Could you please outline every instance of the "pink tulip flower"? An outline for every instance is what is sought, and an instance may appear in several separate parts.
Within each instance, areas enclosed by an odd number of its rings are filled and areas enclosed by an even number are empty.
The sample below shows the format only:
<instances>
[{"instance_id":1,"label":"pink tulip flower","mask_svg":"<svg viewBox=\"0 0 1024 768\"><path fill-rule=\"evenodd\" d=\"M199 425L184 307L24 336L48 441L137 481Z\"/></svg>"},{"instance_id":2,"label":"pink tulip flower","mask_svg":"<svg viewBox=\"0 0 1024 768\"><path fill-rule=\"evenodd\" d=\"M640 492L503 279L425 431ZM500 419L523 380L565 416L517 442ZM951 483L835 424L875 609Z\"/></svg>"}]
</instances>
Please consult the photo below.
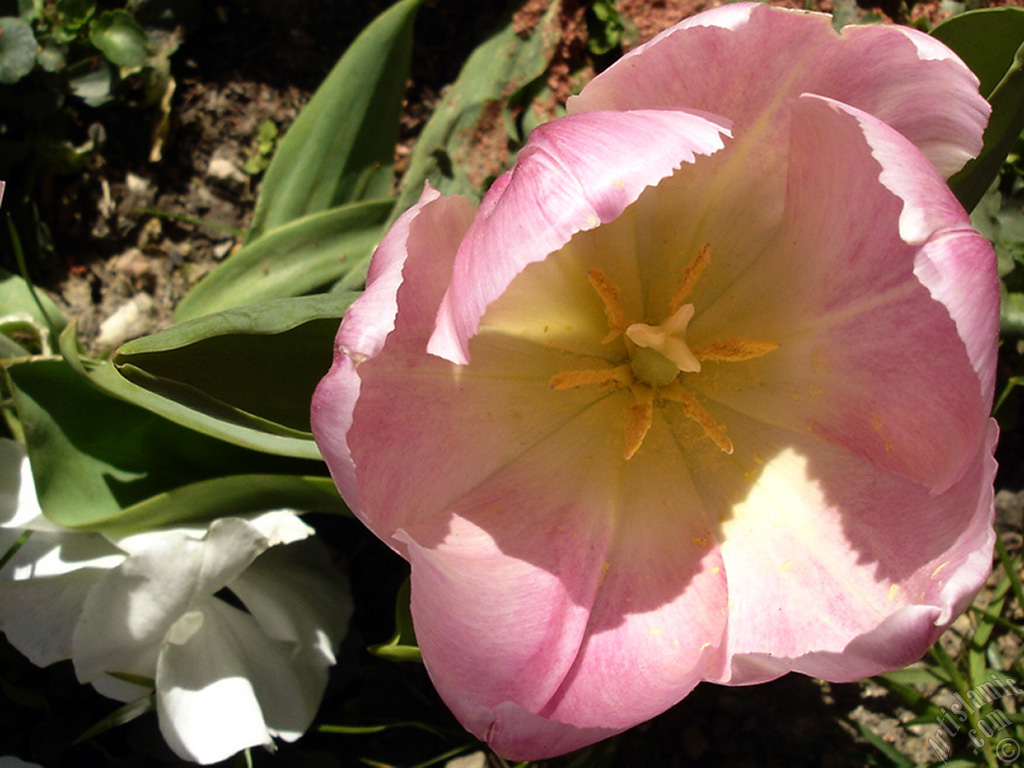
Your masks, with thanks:
<instances>
[{"instance_id":1,"label":"pink tulip flower","mask_svg":"<svg viewBox=\"0 0 1024 768\"><path fill-rule=\"evenodd\" d=\"M398 220L373 256L366 293L351 307L338 333L333 367L315 392L313 432L345 500L370 529L411 563L412 612L424 662L441 696L467 729L510 759L540 759L587 745L665 711L703 680L736 686L766 681L794 671L834 681L851 681L916 661L968 604L991 569L995 425L989 420L995 368L999 295L992 247L976 232L943 180L979 151L988 110L972 74L947 48L921 33L891 25L832 31L830 17L738 3L695 16L630 53L569 101L569 116L541 126L479 206L429 190Z\"/></svg>"}]
</instances>

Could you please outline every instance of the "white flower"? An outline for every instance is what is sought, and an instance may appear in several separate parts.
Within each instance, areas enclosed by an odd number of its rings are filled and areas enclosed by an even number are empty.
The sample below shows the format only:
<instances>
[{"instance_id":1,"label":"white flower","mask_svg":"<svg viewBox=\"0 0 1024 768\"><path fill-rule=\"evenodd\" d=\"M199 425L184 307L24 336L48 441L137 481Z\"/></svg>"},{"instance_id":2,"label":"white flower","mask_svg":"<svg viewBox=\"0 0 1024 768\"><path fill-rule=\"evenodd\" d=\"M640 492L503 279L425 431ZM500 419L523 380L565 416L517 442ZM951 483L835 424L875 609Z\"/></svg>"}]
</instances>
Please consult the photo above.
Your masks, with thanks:
<instances>
[{"instance_id":1,"label":"white flower","mask_svg":"<svg viewBox=\"0 0 1024 768\"><path fill-rule=\"evenodd\" d=\"M183 758L202 763L218 762L249 746L272 745L272 736L294 741L309 727L324 692L328 671L352 610L345 578L333 571L319 542L307 539L314 531L290 511L272 511L248 518L221 518L207 526L151 531L116 539L57 528L41 516L23 447L0 439L0 557L25 529L33 532L0 572L0 628L15 647L40 666L71 657L79 679L107 696L128 702L146 693L136 680L153 680L161 730L170 747ZM226 587L244 610L220 598Z\"/></svg>"},{"instance_id":2,"label":"white flower","mask_svg":"<svg viewBox=\"0 0 1024 768\"><path fill-rule=\"evenodd\" d=\"M0 768L43 768L35 763L30 763L13 756L0 756Z\"/></svg>"}]
</instances>

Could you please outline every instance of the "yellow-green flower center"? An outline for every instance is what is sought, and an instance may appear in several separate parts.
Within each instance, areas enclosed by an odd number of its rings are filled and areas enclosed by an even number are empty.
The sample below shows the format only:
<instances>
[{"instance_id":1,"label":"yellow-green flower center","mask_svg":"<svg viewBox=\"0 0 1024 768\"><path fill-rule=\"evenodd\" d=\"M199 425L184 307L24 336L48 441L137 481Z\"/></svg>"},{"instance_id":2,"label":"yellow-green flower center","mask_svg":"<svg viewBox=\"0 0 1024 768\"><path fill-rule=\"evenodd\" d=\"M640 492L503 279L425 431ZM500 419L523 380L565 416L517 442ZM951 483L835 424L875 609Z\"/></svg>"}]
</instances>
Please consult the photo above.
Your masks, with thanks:
<instances>
[{"instance_id":1,"label":"yellow-green flower center","mask_svg":"<svg viewBox=\"0 0 1024 768\"><path fill-rule=\"evenodd\" d=\"M630 370L638 380L649 386L657 388L666 386L676 379L680 372L677 364L653 348L645 347L639 347L632 353L630 364Z\"/></svg>"},{"instance_id":2,"label":"yellow-green flower center","mask_svg":"<svg viewBox=\"0 0 1024 768\"><path fill-rule=\"evenodd\" d=\"M702 370L701 361L737 362L759 357L779 347L778 343L737 337L717 340L693 351L686 341L687 328L696 311L694 305L686 302L710 259L710 249L705 245L683 272L682 281L671 299L667 318L661 324L629 323L619 299L620 292L614 282L598 269L591 270L588 277L592 286L602 300L610 331L602 342L607 344L624 335L627 358L619 365L609 368L570 371L553 376L549 384L555 389L566 389L584 386L613 386L631 391L634 403L627 408L624 457L628 460L639 450L652 424L655 408L669 402L680 404L684 415L699 425L705 434L724 452L732 454L733 446L723 427L704 408L695 396L680 381L680 373L696 374Z\"/></svg>"}]
</instances>

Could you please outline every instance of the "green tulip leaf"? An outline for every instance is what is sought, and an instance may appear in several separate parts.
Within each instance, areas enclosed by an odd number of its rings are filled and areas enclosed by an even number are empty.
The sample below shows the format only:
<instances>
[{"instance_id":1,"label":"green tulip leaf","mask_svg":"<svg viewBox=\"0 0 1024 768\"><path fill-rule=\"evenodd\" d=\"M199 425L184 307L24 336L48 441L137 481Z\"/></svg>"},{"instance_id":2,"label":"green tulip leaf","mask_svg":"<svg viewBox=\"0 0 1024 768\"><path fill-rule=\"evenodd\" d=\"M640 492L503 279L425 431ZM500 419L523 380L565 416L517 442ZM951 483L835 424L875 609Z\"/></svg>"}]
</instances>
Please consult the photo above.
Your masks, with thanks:
<instances>
[{"instance_id":1,"label":"green tulip leaf","mask_svg":"<svg viewBox=\"0 0 1024 768\"><path fill-rule=\"evenodd\" d=\"M213 478L177 487L132 505L107 518L91 521L87 527L118 534L164 526L209 522L220 517L244 515L276 509L291 509L301 512L321 512L346 513L347 509L338 494L335 485L329 477L282 474L241 474Z\"/></svg>"},{"instance_id":2,"label":"green tulip leaf","mask_svg":"<svg viewBox=\"0 0 1024 768\"><path fill-rule=\"evenodd\" d=\"M1003 7L975 10L953 17L936 27L930 34L953 50L980 80L980 93L989 98L1012 64L1017 50L1024 40L1024 9L1015 7Z\"/></svg>"},{"instance_id":3,"label":"green tulip leaf","mask_svg":"<svg viewBox=\"0 0 1024 768\"><path fill-rule=\"evenodd\" d=\"M285 135L265 174L248 240L249 244L296 219L352 202L388 196L393 183L394 152L411 61L413 20L421 0L402 0L383 13L352 43Z\"/></svg>"},{"instance_id":4,"label":"green tulip leaf","mask_svg":"<svg viewBox=\"0 0 1024 768\"><path fill-rule=\"evenodd\" d=\"M36 39L30 25L19 17L0 17L0 83L7 84L16 83L31 72L35 64L38 47Z\"/></svg>"},{"instance_id":5,"label":"green tulip leaf","mask_svg":"<svg viewBox=\"0 0 1024 768\"><path fill-rule=\"evenodd\" d=\"M156 709L156 692L151 692L125 704L100 720L76 738L74 744L84 742L117 727L127 724L140 716ZM147 688L155 687L151 680Z\"/></svg>"},{"instance_id":6,"label":"green tulip leaf","mask_svg":"<svg viewBox=\"0 0 1024 768\"><path fill-rule=\"evenodd\" d=\"M96 388L62 359L37 359L8 365L5 370L16 414L22 426L42 509L48 518L66 527L91 529L148 525L153 519L165 522L202 519L228 506L224 493L207 502L186 494L187 505L172 510L170 503L151 500L192 484L238 474L310 475L319 470L321 464L284 459L230 445L187 428ZM252 496L237 490L238 510L250 509ZM284 497L270 495L263 509L289 505ZM146 501L150 512L126 513ZM292 480L271 486L294 490ZM308 504L309 498L297 494L294 498Z\"/></svg>"},{"instance_id":7,"label":"green tulip leaf","mask_svg":"<svg viewBox=\"0 0 1024 768\"><path fill-rule=\"evenodd\" d=\"M278 300L233 309L193 320L123 345L111 359L119 372L133 382L156 393L230 422L245 413L309 438L309 405L314 389L331 365L334 338L342 315L356 295L333 293L321 295Z\"/></svg>"},{"instance_id":8,"label":"green tulip leaf","mask_svg":"<svg viewBox=\"0 0 1024 768\"><path fill-rule=\"evenodd\" d=\"M984 145L980 154L949 180L950 187L967 210L973 210L988 190L1024 128L1024 8L1007 7L973 11L953 18L937 27L932 34L955 51L980 79L981 93L987 97L993 108L984 136Z\"/></svg>"},{"instance_id":9,"label":"green tulip leaf","mask_svg":"<svg viewBox=\"0 0 1024 768\"><path fill-rule=\"evenodd\" d=\"M124 365L120 370L110 361L93 361L81 357L74 338L75 326L71 324L59 338L61 354L76 373L107 394L181 426L213 438L250 450L287 457L320 460L320 454L309 433L293 429L229 406L186 384L162 380L134 367L129 372Z\"/></svg>"},{"instance_id":10,"label":"green tulip leaf","mask_svg":"<svg viewBox=\"0 0 1024 768\"><path fill-rule=\"evenodd\" d=\"M463 194L477 201L490 180L506 168L509 156L481 151L480 137L488 132L496 121L503 121L503 113L510 98L545 74L559 36L550 28L557 18L562 3L554 1L529 37L523 40L511 21L474 51L463 67L456 81L446 93L423 130L411 154L409 167L402 180L393 218L411 207L419 198L427 181L443 194Z\"/></svg>"},{"instance_id":11,"label":"green tulip leaf","mask_svg":"<svg viewBox=\"0 0 1024 768\"><path fill-rule=\"evenodd\" d=\"M202 280L180 303L175 313L176 321L181 322L219 311L267 300L301 295L329 285L351 271L362 267L380 238L382 226L391 212L393 201L385 199L355 203L309 215L272 230L257 240L251 241Z\"/></svg>"},{"instance_id":12,"label":"green tulip leaf","mask_svg":"<svg viewBox=\"0 0 1024 768\"><path fill-rule=\"evenodd\" d=\"M52 334L59 334L66 325L66 320L56 305L44 291L26 282L22 277L0 269L0 322L7 318L28 318L38 328Z\"/></svg>"},{"instance_id":13,"label":"green tulip leaf","mask_svg":"<svg viewBox=\"0 0 1024 768\"><path fill-rule=\"evenodd\" d=\"M104 54L106 58L120 68L131 70L141 68L146 62L148 53L146 33L129 12L122 10L113 10L102 13L90 23L89 38L93 45Z\"/></svg>"}]
</instances>

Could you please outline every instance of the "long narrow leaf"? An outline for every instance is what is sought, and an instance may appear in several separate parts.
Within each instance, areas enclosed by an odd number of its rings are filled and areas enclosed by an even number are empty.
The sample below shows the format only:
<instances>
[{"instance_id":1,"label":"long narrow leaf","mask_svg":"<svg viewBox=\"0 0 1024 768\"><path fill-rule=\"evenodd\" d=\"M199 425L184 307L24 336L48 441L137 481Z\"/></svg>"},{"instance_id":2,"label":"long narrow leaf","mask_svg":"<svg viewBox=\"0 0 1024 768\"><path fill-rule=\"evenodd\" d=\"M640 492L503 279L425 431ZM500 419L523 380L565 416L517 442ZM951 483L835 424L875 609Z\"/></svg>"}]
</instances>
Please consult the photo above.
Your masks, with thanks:
<instances>
[{"instance_id":1,"label":"long narrow leaf","mask_svg":"<svg viewBox=\"0 0 1024 768\"><path fill-rule=\"evenodd\" d=\"M392 186L394 152L411 60L413 23L420 0L402 0L380 16L352 43L288 131L268 168L261 188L254 223L247 242L252 243L265 234L296 219L350 202L388 196Z\"/></svg>"},{"instance_id":2,"label":"long narrow leaf","mask_svg":"<svg viewBox=\"0 0 1024 768\"><path fill-rule=\"evenodd\" d=\"M80 358L72 337L76 326L72 325L60 338L61 350L68 365L81 377L108 396L137 407L187 429L246 449L286 457L320 460L320 454L312 440L306 435L299 436L278 430L267 431L266 426L256 418L239 418L227 420L217 415L195 409L130 381L121 374L110 361L96 362Z\"/></svg>"},{"instance_id":3,"label":"long narrow leaf","mask_svg":"<svg viewBox=\"0 0 1024 768\"><path fill-rule=\"evenodd\" d=\"M206 277L182 300L175 313L175 319L180 322L223 310L272 299L301 295L329 285L363 262L378 242L382 226L392 209L393 201L384 199L355 203L309 215L277 228L245 246Z\"/></svg>"},{"instance_id":4,"label":"long narrow leaf","mask_svg":"<svg viewBox=\"0 0 1024 768\"><path fill-rule=\"evenodd\" d=\"M246 514L281 508L309 511L343 513L347 511L331 479L327 477L280 474L244 474L213 478L171 489L128 507L111 516L90 522L90 527L117 534L149 529L162 525L202 523L225 516Z\"/></svg>"},{"instance_id":5,"label":"long narrow leaf","mask_svg":"<svg viewBox=\"0 0 1024 768\"><path fill-rule=\"evenodd\" d=\"M524 40L510 21L499 31L477 48L464 65L456 81L448 91L422 132L414 148L408 169L402 180L395 216L410 207L419 197L427 180L443 194L464 194L478 199L489 177L505 169L499 157L489 157L480 148L480 136L490 130L495 122L502 123L502 112L510 96L545 73L558 37L549 27L557 18L562 4L557 0L550 6L529 37Z\"/></svg>"},{"instance_id":6,"label":"long narrow leaf","mask_svg":"<svg viewBox=\"0 0 1024 768\"><path fill-rule=\"evenodd\" d=\"M180 487L228 475L282 475L286 477L315 474L321 465L241 449L170 421L157 414L102 391L61 359L44 359L11 364L4 369L18 419L22 424L40 504L47 517L65 527L95 529L117 519L123 528L125 510ZM187 499L192 506L162 507L163 520L201 518L210 503L198 497ZM282 498L267 498L276 505L287 506ZM308 501L307 497L295 494L296 501ZM312 441L296 441L313 448ZM117 378L121 377L110 368L104 368Z\"/></svg>"},{"instance_id":7,"label":"long narrow leaf","mask_svg":"<svg viewBox=\"0 0 1024 768\"><path fill-rule=\"evenodd\" d=\"M984 135L984 146L978 157L971 161L949 181L950 187L967 210L973 210L989 188L1024 128L1024 8L1000 8L975 11L956 17L937 27L932 34L953 49L981 80L981 91L988 99L992 107L992 113Z\"/></svg>"},{"instance_id":8,"label":"long narrow leaf","mask_svg":"<svg viewBox=\"0 0 1024 768\"><path fill-rule=\"evenodd\" d=\"M205 316L123 345L111 359L119 372L134 383L184 405L228 422L249 423L239 419L254 418L266 421L249 425L261 431L310 438L309 405L314 389L331 364L334 337L341 318L356 294L335 293L270 301Z\"/></svg>"}]
</instances>

